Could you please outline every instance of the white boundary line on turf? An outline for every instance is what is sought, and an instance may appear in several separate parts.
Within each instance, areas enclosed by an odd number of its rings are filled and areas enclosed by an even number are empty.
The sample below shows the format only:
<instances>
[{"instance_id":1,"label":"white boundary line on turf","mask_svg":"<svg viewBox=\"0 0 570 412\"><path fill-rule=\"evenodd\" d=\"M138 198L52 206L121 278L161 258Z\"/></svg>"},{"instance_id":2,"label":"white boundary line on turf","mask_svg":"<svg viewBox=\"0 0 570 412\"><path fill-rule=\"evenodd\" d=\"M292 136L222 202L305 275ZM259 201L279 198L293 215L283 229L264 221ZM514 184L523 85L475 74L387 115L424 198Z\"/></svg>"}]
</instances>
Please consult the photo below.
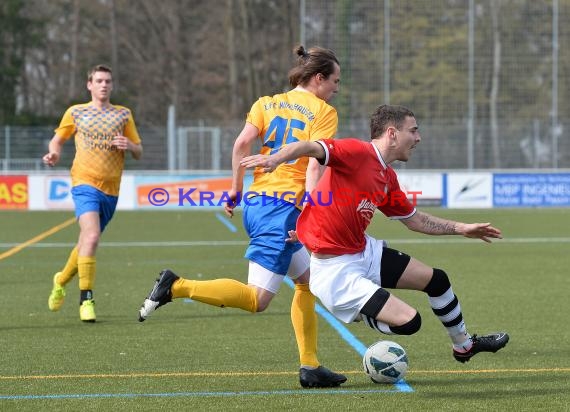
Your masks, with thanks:
<instances>
[{"instance_id":1,"label":"white boundary line on turf","mask_svg":"<svg viewBox=\"0 0 570 412\"><path fill-rule=\"evenodd\" d=\"M137 241L101 242L99 247L176 247L201 246L243 246L248 244L248 241L222 241L213 240L209 241ZM481 244L473 239L453 238L432 238L426 239L387 239L389 244L453 244L462 243ZM570 243L570 237L531 237L527 238L509 238L492 241L496 244L500 244L543 243ZM65 248L72 247L77 243L67 242L40 242L32 245L28 245L27 248ZM11 248L19 245L21 243L0 243L0 248Z\"/></svg>"}]
</instances>

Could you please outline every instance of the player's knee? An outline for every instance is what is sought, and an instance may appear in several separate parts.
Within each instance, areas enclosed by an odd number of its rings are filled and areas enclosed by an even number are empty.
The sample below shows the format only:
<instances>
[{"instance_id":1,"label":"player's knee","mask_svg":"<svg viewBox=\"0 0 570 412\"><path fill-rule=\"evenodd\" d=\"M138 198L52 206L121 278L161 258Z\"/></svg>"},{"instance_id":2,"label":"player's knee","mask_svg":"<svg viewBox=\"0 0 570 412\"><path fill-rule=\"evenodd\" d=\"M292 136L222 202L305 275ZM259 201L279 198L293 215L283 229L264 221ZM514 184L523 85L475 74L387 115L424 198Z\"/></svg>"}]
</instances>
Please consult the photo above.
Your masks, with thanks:
<instances>
[{"instance_id":1,"label":"player's knee","mask_svg":"<svg viewBox=\"0 0 570 412\"><path fill-rule=\"evenodd\" d=\"M261 295L261 296L258 294L256 302L256 308L255 312L257 313L265 311L268 308L270 303L272 299L266 295Z\"/></svg>"},{"instance_id":2,"label":"player's knee","mask_svg":"<svg viewBox=\"0 0 570 412\"><path fill-rule=\"evenodd\" d=\"M424 290L428 295L433 297L440 296L446 292L451 286L448 276L445 271L440 269L434 268L432 278L424 289Z\"/></svg>"},{"instance_id":3,"label":"player's knee","mask_svg":"<svg viewBox=\"0 0 570 412\"><path fill-rule=\"evenodd\" d=\"M97 230L83 230L82 232L81 230L79 237L79 241L85 246L96 246L98 245L101 233Z\"/></svg>"},{"instance_id":4,"label":"player's knee","mask_svg":"<svg viewBox=\"0 0 570 412\"><path fill-rule=\"evenodd\" d=\"M419 331L421 327L421 317L418 311L416 314L411 320L404 324L399 326L390 326L390 330L394 333L400 335L411 335Z\"/></svg>"}]
</instances>

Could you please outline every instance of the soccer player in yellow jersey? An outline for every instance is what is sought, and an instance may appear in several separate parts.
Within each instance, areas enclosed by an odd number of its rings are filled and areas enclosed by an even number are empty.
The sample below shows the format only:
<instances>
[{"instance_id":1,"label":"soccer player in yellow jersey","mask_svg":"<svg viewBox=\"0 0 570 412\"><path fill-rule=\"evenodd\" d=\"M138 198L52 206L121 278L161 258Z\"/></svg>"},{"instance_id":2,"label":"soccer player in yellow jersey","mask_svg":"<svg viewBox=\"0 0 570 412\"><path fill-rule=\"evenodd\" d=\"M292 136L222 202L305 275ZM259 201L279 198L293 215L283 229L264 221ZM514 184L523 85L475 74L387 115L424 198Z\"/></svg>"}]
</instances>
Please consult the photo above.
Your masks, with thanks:
<instances>
[{"instance_id":1,"label":"soccer player in yellow jersey","mask_svg":"<svg viewBox=\"0 0 570 412\"><path fill-rule=\"evenodd\" d=\"M249 262L248 285L232 279L201 281L185 279L168 270L162 271L151 292L139 311L139 320L143 321L157 308L177 298L188 298L215 306L238 308L255 313L264 311L279 289L287 274L295 284L295 292L291 308L291 316L300 355L300 384L304 387L335 387L346 381L346 377L331 371L320 364L317 358L317 317L314 310L315 300L309 289L309 255L299 242L288 242L288 231L294 229L301 210L304 195L313 189L320 176L320 167L314 159L304 158L283 165L275 173L267 174L260 170L254 171L254 180L247 196L240 201L244 206L243 222L251 241L245 255ZM327 103L338 91L340 80L340 64L332 51L317 47L306 50L302 45L296 49L297 63L289 72L289 80L293 89L285 93L259 98L252 106L243 129L235 141L233 152L233 181L229 196L232 202L225 207L230 217L242 194L245 169L240 166L241 159L251 153L252 145L259 140L262 154L270 154L293 142L333 138L337 131L338 121L336 110Z\"/></svg>"},{"instance_id":2,"label":"soccer player in yellow jersey","mask_svg":"<svg viewBox=\"0 0 570 412\"><path fill-rule=\"evenodd\" d=\"M65 294L65 286L77 273L79 277L80 301L80 319L85 322L95 322L96 318L94 307L93 292L96 268L95 254L101 234L113 216L117 203L121 178L124 166L125 152L131 152L132 157L138 160L142 155L142 146L131 111L125 107L110 104L110 96L113 88L112 71L108 66L97 65L88 72L87 88L91 94L91 102L72 106L66 111L49 144L49 151L42 159L46 165L53 166L58 163L63 144L74 135L76 153L71 170L72 186L71 192L80 229L79 239L62 270L54 275L53 288L48 300L49 310L58 311L64 302Z\"/></svg>"}]
</instances>

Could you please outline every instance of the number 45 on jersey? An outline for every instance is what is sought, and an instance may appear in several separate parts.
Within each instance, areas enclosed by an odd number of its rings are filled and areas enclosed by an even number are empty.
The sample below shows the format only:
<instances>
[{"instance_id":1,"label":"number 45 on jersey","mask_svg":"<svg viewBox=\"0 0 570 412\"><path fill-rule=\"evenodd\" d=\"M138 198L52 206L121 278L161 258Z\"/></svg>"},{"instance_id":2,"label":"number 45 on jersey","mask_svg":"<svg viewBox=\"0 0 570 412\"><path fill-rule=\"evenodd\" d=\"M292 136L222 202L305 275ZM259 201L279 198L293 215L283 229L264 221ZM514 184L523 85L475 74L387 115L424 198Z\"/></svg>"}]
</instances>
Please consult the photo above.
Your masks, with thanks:
<instances>
[{"instance_id":1,"label":"number 45 on jersey","mask_svg":"<svg viewBox=\"0 0 570 412\"><path fill-rule=\"evenodd\" d=\"M271 149L270 154L273 154L280 150L282 146L299 141L300 140L293 136L295 130L304 130L306 125L303 121L296 119L289 119L277 116L272 119L272 120L264 136L263 141L264 141L263 146L267 147ZM287 164L295 163L298 159L287 162Z\"/></svg>"}]
</instances>

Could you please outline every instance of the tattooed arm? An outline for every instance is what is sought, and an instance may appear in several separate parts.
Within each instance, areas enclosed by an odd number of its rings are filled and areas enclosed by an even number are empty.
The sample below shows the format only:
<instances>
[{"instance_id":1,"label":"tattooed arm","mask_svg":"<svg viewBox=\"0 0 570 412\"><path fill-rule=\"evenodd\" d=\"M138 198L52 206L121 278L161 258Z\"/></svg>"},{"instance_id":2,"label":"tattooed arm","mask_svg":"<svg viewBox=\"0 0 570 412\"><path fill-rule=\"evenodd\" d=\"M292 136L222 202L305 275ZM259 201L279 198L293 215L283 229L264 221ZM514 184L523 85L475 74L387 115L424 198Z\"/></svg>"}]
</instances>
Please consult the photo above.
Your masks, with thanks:
<instances>
[{"instance_id":1,"label":"tattooed arm","mask_svg":"<svg viewBox=\"0 0 570 412\"><path fill-rule=\"evenodd\" d=\"M501 231L493 226L489 223L466 223L458 222L437 217L431 215L423 212L417 211L413 216L402 221L410 230L430 235L461 235L470 238L477 238L489 243L491 242L490 238L502 238Z\"/></svg>"}]
</instances>

